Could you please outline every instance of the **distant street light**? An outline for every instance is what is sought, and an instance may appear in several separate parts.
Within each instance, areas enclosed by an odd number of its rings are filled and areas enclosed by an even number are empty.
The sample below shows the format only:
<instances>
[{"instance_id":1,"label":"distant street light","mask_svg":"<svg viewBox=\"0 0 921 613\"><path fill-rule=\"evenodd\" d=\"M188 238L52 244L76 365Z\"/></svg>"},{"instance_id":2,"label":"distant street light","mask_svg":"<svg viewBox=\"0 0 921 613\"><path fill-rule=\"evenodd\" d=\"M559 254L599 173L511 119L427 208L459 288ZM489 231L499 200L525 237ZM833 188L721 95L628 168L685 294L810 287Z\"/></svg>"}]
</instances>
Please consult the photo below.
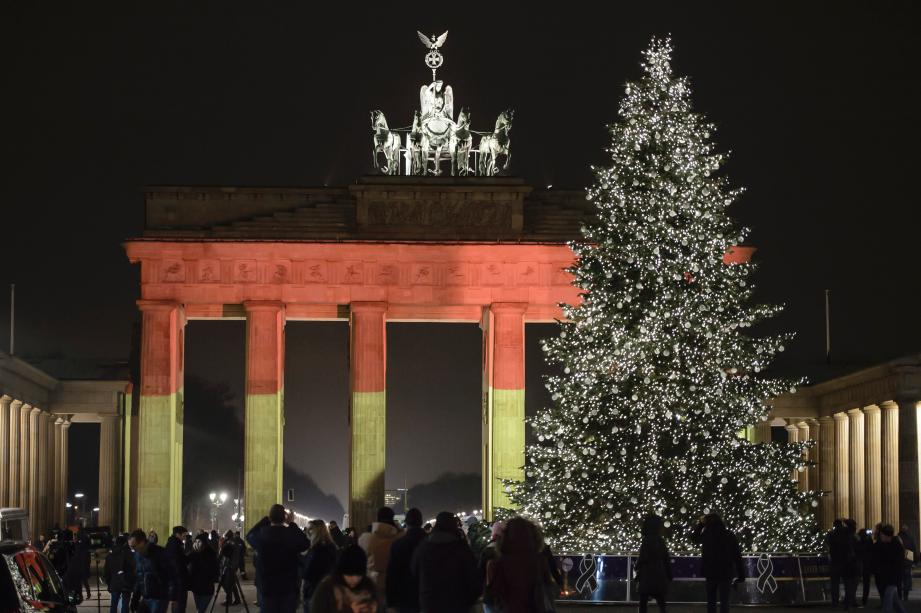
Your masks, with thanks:
<instances>
[{"instance_id":1,"label":"distant street light","mask_svg":"<svg viewBox=\"0 0 921 613\"><path fill-rule=\"evenodd\" d=\"M209 497L212 504L211 513L211 529L214 530L217 528L217 514L219 507L223 505L228 499L228 495L225 491L218 494L214 492L210 492Z\"/></svg>"}]
</instances>

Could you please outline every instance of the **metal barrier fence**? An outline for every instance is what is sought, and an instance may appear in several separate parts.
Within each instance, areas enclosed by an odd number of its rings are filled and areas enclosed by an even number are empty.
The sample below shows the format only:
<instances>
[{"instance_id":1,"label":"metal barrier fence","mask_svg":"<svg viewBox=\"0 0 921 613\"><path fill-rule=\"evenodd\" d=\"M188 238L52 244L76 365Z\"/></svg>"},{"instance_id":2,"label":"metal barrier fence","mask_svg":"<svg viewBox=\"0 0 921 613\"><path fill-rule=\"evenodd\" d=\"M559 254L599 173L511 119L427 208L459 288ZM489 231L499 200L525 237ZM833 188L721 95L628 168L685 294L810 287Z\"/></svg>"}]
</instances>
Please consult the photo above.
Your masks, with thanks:
<instances>
[{"instance_id":1,"label":"metal barrier fence","mask_svg":"<svg viewBox=\"0 0 921 613\"><path fill-rule=\"evenodd\" d=\"M818 554L764 553L743 556L747 579L730 592L730 603L742 605L794 605L824 603L830 601L828 556ZM564 575L563 593L558 600L576 603L628 603L638 601L637 583L633 578L637 554L560 554L555 557ZM700 555L673 555L671 562L673 580L668 591L669 602L684 603L706 603L705 581L702 576Z\"/></svg>"}]
</instances>

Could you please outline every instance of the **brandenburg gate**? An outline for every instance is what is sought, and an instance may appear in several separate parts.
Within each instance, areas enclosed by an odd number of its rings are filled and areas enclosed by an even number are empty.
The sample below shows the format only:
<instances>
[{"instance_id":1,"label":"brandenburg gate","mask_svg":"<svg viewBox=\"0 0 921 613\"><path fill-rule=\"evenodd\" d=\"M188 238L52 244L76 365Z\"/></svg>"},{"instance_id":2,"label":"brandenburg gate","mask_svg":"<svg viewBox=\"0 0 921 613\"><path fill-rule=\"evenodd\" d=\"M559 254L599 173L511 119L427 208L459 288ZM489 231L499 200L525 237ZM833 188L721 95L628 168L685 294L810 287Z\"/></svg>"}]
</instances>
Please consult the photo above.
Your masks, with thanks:
<instances>
[{"instance_id":1,"label":"brandenburg gate","mask_svg":"<svg viewBox=\"0 0 921 613\"><path fill-rule=\"evenodd\" d=\"M487 515L507 502L500 479L523 477L525 438L524 405L524 329L527 322L550 322L562 316L558 304L579 300L566 268L574 258L565 241L577 237L591 210L582 192L536 191L515 178L368 177L347 188L216 188L158 187L146 191L146 233L124 244L130 262L140 264L142 329L139 409L126 426L130 432L128 524L164 530L181 520L184 326L193 319L246 319L244 494L247 525L259 520L282 496L285 322L305 320L347 320L350 332L350 378L349 435L350 456L348 508L353 526L367 525L384 499L386 399L386 322L476 322L483 332L483 386L482 419L483 505Z\"/></svg>"}]
</instances>

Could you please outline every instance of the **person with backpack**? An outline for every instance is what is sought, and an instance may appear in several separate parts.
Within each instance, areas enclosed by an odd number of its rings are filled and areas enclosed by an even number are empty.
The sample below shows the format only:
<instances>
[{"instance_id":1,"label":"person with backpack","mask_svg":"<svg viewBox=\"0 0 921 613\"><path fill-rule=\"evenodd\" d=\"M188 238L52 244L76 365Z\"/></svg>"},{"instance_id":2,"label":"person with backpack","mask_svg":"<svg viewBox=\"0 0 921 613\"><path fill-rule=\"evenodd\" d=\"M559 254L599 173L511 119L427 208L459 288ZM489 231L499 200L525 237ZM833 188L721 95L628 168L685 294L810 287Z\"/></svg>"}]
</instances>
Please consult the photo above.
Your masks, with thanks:
<instances>
[{"instance_id":1,"label":"person with backpack","mask_svg":"<svg viewBox=\"0 0 921 613\"><path fill-rule=\"evenodd\" d=\"M134 550L135 562L135 576L134 591L141 598L149 613L166 613L169 603L168 585L169 581L169 563L164 549L155 543L149 542L147 534L142 530L134 530L129 537L129 546Z\"/></svg>"},{"instance_id":2,"label":"person with backpack","mask_svg":"<svg viewBox=\"0 0 921 613\"><path fill-rule=\"evenodd\" d=\"M114 548L108 553L103 566L103 579L110 594L110 613L126 613L129 609L130 597L133 590L135 578L135 563L133 554L128 546L127 538L123 535L119 535L115 540Z\"/></svg>"}]
</instances>

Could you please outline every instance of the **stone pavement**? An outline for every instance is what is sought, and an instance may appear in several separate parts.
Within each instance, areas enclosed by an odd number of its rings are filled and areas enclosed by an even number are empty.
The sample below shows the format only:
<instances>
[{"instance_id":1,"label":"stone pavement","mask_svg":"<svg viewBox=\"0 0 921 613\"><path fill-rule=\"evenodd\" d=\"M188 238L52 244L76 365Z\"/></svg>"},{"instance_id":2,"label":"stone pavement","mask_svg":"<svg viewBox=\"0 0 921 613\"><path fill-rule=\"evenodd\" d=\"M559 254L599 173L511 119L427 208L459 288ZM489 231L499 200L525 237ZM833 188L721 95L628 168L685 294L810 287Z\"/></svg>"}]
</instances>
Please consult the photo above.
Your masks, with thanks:
<instances>
[{"instance_id":1,"label":"stone pavement","mask_svg":"<svg viewBox=\"0 0 921 613\"><path fill-rule=\"evenodd\" d=\"M599 605L585 605L557 603L557 613L601 613L607 611L625 612L638 609L636 604ZM108 613L109 595L103 586L100 600L96 598L95 576L90 583L93 590L93 598L78 606L78 613ZM808 606L788 607L733 607L733 609L755 609L760 613L802 613L809 611L831 610L829 605L812 605ZM909 602L904 603L907 613L921 613L921 579L916 577ZM250 613L258 613L258 609L255 605L255 589L252 580L242 581L244 597L249 604ZM669 613L706 613L706 605L695 605L669 604L668 609ZM880 610L881 604L874 591L866 608L867 612ZM242 605L229 607L229 613L246 613ZM224 613L225 609L219 604L223 599L223 591L213 613ZM190 596L186 613L195 613L194 603ZM658 613L658 608L652 603L648 611Z\"/></svg>"}]
</instances>

